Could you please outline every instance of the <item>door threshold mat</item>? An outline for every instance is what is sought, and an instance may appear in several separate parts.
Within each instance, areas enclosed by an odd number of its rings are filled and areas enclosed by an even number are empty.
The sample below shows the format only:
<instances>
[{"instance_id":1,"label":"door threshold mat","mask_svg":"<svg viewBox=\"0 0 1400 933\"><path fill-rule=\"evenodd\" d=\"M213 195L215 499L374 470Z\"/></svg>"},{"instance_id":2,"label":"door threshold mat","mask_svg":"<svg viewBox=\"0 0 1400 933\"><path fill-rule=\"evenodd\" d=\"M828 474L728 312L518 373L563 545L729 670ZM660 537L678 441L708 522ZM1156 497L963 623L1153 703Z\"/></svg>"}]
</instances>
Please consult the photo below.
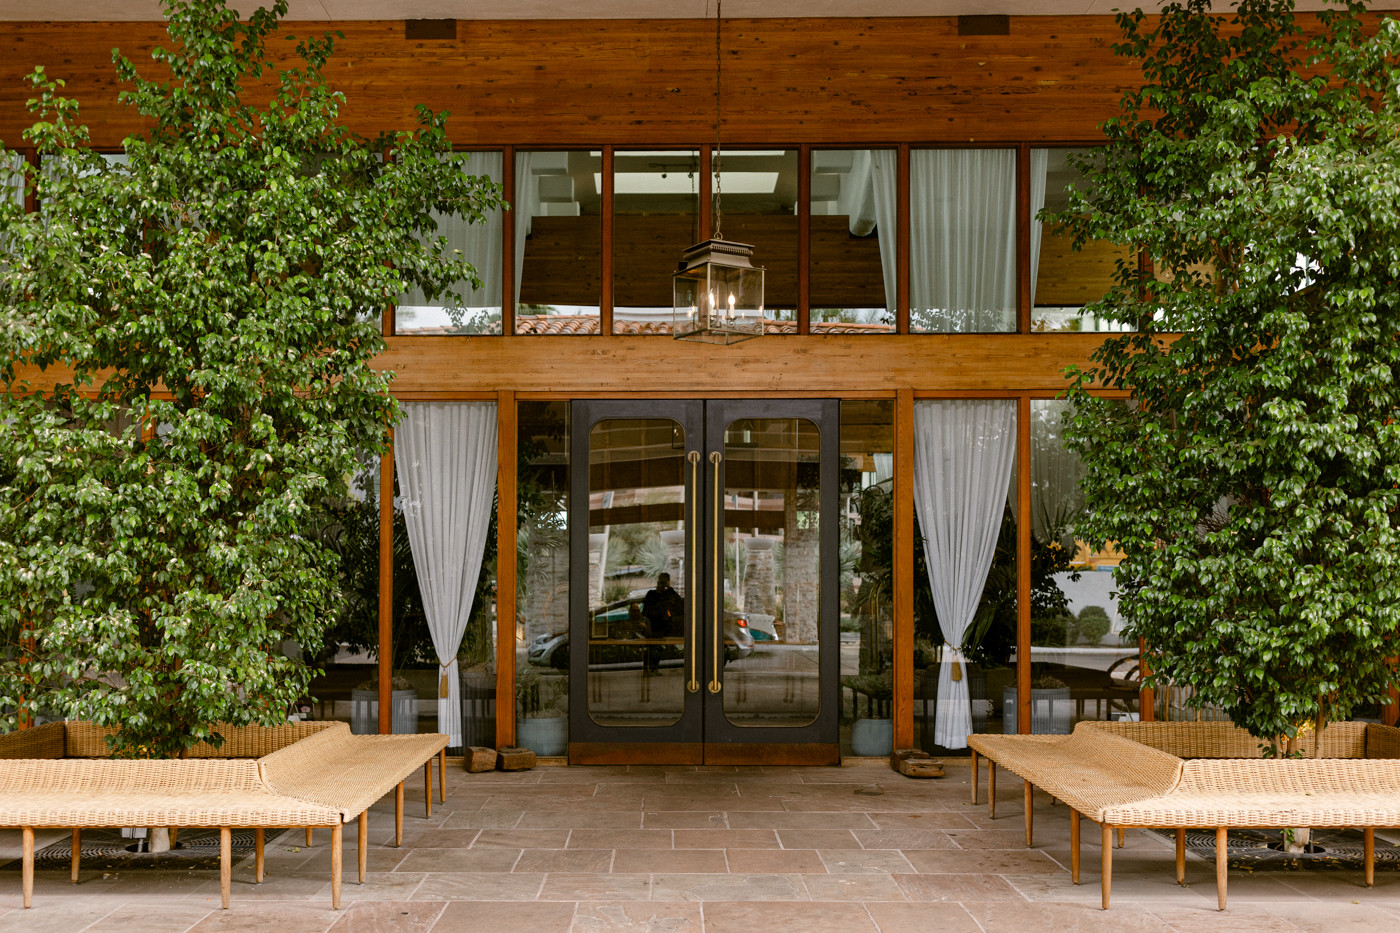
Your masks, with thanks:
<instances>
[{"instance_id":1,"label":"door threshold mat","mask_svg":"<svg viewBox=\"0 0 1400 933\"><path fill-rule=\"evenodd\" d=\"M88 829L82 832L80 869L110 871L143 870L218 870L220 866L220 838L218 829L180 829L176 848L162 853L133 852L128 849L142 840L122 837L119 830ZM61 870L67 872L71 867L71 837L35 852L35 870ZM231 831L231 857L233 864L254 853L255 831L250 828ZM22 867L22 859L15 859L0 866L0 870L19 871Z\"/></svg>"},{"instance_id":2,"label":"door threshold mat","mask_svg":"<svg viewBox=\"0 0 1400 933\"><path fill-rule=\"evenodd\" d=\"M1291 871L1364 870L1364 840L1361 831L1345 829L1313 829L1308 853L1288 853L1281 851L1282 830L1230 829L1227 836L1228 865L1231 871ZM1209 830L1186 830L1185 837L1187 855L1213 863L1216 857L1214 832ZM1400 847L1388 844L1377 838L1375 846L1375 870L1380 871L1400 871ZM1153 830L1170 841L1175 839L1175 830Z\"/></svg>"}]
</instances>

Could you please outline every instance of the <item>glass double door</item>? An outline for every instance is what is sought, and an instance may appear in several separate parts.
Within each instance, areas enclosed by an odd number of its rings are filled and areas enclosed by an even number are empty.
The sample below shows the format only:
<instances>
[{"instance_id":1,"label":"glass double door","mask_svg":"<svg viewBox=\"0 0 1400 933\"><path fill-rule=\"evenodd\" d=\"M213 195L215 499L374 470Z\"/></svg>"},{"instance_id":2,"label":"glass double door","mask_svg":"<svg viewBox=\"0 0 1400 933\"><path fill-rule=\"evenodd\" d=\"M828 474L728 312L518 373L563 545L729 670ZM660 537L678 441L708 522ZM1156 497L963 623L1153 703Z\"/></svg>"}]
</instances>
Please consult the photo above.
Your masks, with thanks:
<instances>
[{"instance_id":1,"label":"glass double door","mask_svg":"<svg viewBox=\"0 0 1400 933\"><path fill-rule=\"evenodd\" d=\"M838 761L839 544L836 519L838 402L830 400L726 400L593 400L573 402L571 437L569 644L587 647L568 656L570 760L582 763L834 763Z\"/></svg>"}]
</instances>

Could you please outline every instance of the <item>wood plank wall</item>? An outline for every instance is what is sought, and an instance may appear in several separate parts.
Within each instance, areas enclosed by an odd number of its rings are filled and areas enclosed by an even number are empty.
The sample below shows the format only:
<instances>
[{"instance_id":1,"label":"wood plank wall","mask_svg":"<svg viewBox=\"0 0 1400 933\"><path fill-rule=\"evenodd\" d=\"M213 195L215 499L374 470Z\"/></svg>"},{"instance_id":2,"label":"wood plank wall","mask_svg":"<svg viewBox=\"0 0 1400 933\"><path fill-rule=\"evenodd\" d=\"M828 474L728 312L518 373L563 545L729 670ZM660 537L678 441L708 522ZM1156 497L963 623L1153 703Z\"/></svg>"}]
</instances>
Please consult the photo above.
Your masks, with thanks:
<instances>
[{"instance_id":1,"label":"wood plank wall","mask_svg":"<svg viewBox=\"0 0 1400 933\"><path fill-rule=\"evenodd\" d=\"M1097 138L1096 124L1114 111L1120 90L1138 76L1108 48L1119 36L1109 16L1011 18L1007 36L958 36L956 18L732 19L724 24L724 140L731 145L1011 142L1020 141L1082 142ZM348 98L345 120L360 132L411 126L416 102L453 112L450 131L458 145L580 146L703 143L713 138L714 26L710 20L460 21L456 40L405 40L402 21L286 24L285 32L311 36L333 28L345 33L327 73ZM115 146L139 124L119 103L110 52L115 46L145 70L151 49L165 38L160 23L0 23L0 140L13 147L30 121L24 103L33 94L22 78L36 64L68 82L66 93L78 99L96 145ZM289 51L290 43L273 41L270 48Z\"/></svg>"}]
</instances>

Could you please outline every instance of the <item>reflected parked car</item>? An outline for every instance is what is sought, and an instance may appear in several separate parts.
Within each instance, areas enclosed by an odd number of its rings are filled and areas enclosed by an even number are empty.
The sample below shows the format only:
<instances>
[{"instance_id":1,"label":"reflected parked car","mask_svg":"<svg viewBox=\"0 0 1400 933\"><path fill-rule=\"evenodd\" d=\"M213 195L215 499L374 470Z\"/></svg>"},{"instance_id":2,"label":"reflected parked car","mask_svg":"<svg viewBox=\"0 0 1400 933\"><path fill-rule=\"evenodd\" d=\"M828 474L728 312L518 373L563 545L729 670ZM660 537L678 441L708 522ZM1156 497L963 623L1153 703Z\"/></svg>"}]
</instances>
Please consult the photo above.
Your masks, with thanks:
<instances>
[{"instance_id":1,"label":"reflected parked car","mask_svg":"<svg viewBox=\"0 0 1400 933\"><path fill-rule=\"evenodd\" d=\"M673 644L627 644L648 638L648 626L641 613L642 598L631 597L605 605L594 611L589 619L593 642L590 646L590 667L644 667L650 657L656 659L657 666L678 666L683 660L683 645L678 642ZM569 663L569 634L565 631L538 636L530 645L527 654L528 664L566 670ZM744 614L725 610L723 629L725 662L745 658L752 653L755 640Z\"/></svg>"}]
</instances>

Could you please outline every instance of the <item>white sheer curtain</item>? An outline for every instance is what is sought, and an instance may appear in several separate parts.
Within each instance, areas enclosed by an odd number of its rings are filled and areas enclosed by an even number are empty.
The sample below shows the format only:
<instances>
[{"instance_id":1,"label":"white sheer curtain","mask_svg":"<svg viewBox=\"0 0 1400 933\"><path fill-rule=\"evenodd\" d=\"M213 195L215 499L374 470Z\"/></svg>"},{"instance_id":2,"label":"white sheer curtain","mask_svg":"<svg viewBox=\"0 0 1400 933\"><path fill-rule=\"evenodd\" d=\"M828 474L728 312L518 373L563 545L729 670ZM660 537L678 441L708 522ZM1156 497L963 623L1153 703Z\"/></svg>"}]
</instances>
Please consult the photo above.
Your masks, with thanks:
<instances>
[{"instance_id":1,"label":"white sheer curtain","mask_svg":"<svg viewBox=\"0 0 1400 933\"><path fill-rule=\"evenodd\" d=\"M526 241L532 230L532 220L540 208L538 183L532 174L532 152L516 152L514 167L515 188L512 210L514 214L514 293L517 309L519 304Z\"/></svg>"},{"instance_id":2,"label":"white sheer curtain","mask_svg":"<svg viewBox=\"0 0 1400 933\"><path fill-rule=\"evenodd\" d=\"M399 333L452 328L471 333L483 333L499 327L502 301L503 217L500 209L488 213L482 223L471 223L461 216L444 214L435 211L431 214L437 225L437 235L445 238L447 251L455 250L475 268L483 286L478 290L462 286L454 292L442 295L430 303L418 288L406 293L396 310L396 326ZM463 154L459 157L465 172L486 177L499 184L503 176L503 154L498 151ZM455 323L447 308L461 309L460 324Z\"/></svg>"},{"instance_id":3,"label":"white sheer curtain","mask_svg":"<svg viewBox=\"0 0 1400 933\"><path fill-rule=\"evenodd\" d=\"M915 505L924 539L929 581L944 640L939 678L934 741L948 748L964 748L972 726L969 692L961 649L965 633L978 607L998 538L1015 451L1015 402L1007 400L940 400L915 403L914 484Z\"/></svg>"},{"instance_id":4,"label":"white sheer curtain","mask_svg":"<svg viewBox=\"0 0 1400 933\"><path fill-rule=\"evenodd\" d=\"M1016 327L1016 151L1007 150L916 150L911 152L910 177L911 252L910 263L911 330L927 332L1010 332Z\"/></svg>"},{"instance_id":5,"label":"white sheer curtain","mask_svg":"<svg viewBox=\"0 0 1400 933\"><path fill-rule=\"evenodd\" d=\"M440 666L438 709L439 731L449 734L449 746L461 748L460 689L456 656L469 620L482 560L495 488L497 457L497 414L495 402L404 402L402 419L395 431L394 456L409 539L428 625Z\"/></svg>"},{"instance_id":6,"label":"white sheer curtain","mask_svg":"<svg viewBox=\"0 0 1400 933\"><path fill-rule=\"evenodd\" d=\"M873 150L869 152L871 201L880 251L885 294L886 310L892 315L897 307L898 271L897 201L898 165L897 152L893 150Z\"/></svg>"},{"instance_id":7,"label":"white sheer curtain","mask_svg":"<svg viewBox=\"0 0 1400 933\"><path fill-rule=\"evenodd\" d=\"M1029 194L1030 232L1029 254L1030 306L1034 308L1042 235L1042 224L1035 218L1045 204L1049 158L1049 151L1044 149L1032 149L1030 153L1029 172Z\"/></svg>"}]
</instances>

